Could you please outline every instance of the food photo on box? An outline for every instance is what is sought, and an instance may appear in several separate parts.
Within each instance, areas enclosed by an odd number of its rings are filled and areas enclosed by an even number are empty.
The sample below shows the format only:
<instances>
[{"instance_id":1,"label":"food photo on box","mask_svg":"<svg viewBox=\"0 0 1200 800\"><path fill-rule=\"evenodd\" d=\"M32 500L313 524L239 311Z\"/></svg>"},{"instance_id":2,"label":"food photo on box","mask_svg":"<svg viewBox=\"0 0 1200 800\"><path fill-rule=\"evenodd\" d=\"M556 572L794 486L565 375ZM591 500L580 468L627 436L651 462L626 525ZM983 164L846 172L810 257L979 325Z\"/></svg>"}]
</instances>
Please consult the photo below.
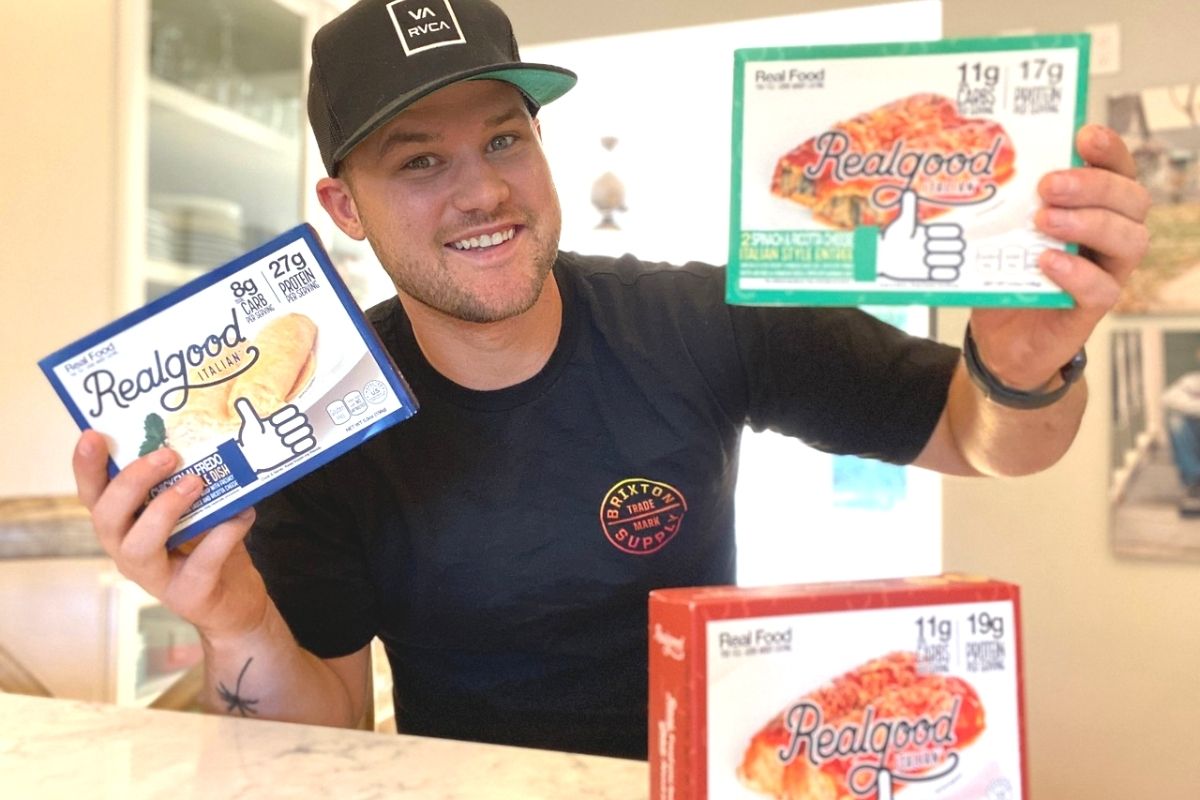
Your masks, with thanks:
<instances>
[{"instance_id":1,"label":"food photo on box","mask_svg":"<svg viewBox=\"0 0 1200 800\"><path fill-rule=\"evenodd\" d=\"M1073 249L1034 230L1032 215L1040 205L1036 181L1048 172L1081 164L1072 142L1087 109L1087 35L1052 35L885 44L743 49L735 51L733 118L732 200L727 299L732 303L758 305L854 305L874 303L1025 307L1070 307L1071 299L1040 273L1036 259L1046 248Z\"/></svg>"},{"instance_id":2,"label":"food photo on box","mask_svg":"<svg viewBox=\"0 0 1200 800\"><path fill-rule=\"evenodd\" d=\"M798 798L855 798L888 800L900 792L912 800L1012 800L1025 796L1018 588L1010 583L973 576L948 574L929 577L752 588L722 587L665 589L651 593L649 624L651 798L658 800L794 800Z\"/></svg>"},{"instance_id":3,"label":"food photo on box","mask_svg":"<svg viewBox=\"0 0 1200 800\"><path fill-rule=\"evenodd\" d=\"M360 311L310 226L302 225L42 359L39 364L80 429L94 428L108 439L111 475L137 458L165 445L180 454L180 468L151 491L151 499L189 473L201 476L205 485L201 496L177 523L167 546L176 547L417 411L417 403L404 379Z\"/></svg>"}]
</instances>

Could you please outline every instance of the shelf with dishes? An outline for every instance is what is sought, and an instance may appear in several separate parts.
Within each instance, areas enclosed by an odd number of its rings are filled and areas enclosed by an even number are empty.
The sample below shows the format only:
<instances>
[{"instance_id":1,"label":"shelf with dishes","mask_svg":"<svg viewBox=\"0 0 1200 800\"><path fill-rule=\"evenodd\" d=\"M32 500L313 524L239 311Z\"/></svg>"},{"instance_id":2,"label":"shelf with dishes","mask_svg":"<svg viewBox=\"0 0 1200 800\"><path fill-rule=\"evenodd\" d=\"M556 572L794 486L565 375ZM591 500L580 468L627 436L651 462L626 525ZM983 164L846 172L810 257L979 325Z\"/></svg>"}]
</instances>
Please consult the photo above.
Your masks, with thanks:
<instances>
[{"instance_id":1,"label":"shelf with dishes","mask_svg":"<svg viewBox=\"0 0 1200 800\"><path fill-rule=\"evenodd\" d=\"M242 203L222 196L190 194L160 194L151 194L146 211L146 248L145 277L149 297L156 297L211 270L236 258L276 235L280 230L246 220Z\"/></svg>"},{"instance_id":2,"label":"shelf with dishes","mask_svg":"<svg viewBox=\"0 0 1200 800\"><path fill-rule=\"evenodd\" d=\"M149 190L151 194L186 194L225 198L239 203L243 208L275 217L259 223L282 229L298 214L303 151L299 135L287 136L233 110L161 81L151 81L149 153Z\"/></svg>"},{"instance_id":3,"label":"shelf with dishes","mask_svg":"<svg viewBox=\"0 0 1200 800\"><path fill-rule=\"evenodd\" d=\"M121 271L119 307L128 311L220 266L304 220L312 173L311 140L303 109L309 36L327 12L323 0L124 0L118 4L119 84L121 131L118 210Z\"/></svg>"},{"instance_id":4,"label":"shelf with dishes","mask_svg":"<svg viewBox=\"0 0 1200 800\"><path fill-rule=\"evenodd\" d=\"M239 202L223 197L188 194L151 194L146 212L146 281L151 288L149 293L156 296L240 255L246 248L246 228L243 221L243 208Z\"/></svg>"},{"instance_id":5,"label":"shelf with dishes","mask_svg":"<svg viewBox=\"0 0 1200 800\"><path fill-rule=\"evenodd\" d=\"M153 128L165 135L180 141L193 137L210 142L212 137L226 138L240 148L254 147L262 157L294 158L302 123L299 99L270 96L248 100L240 108L223 104L160 78L150 77L148 88Z\"/></svg>"},{"instance_id":6,"label":"shelf with dishes","mask_svg":"<svg viewBox=\"0 0 1200 800\"><path fill-rule=\"evenodd\" d=\"M305 16L312 3L289 0L147 0L148 17L142 30L149 34L146 68L149 104L200 126L206 134L216 132L289 156L303 128L301 109Z\"/></svg>"},{"instance_id":7,"label":"shelf with dishes","mask_svg":"<svg viewBox=\"0 0 1200 800\"><path fill-rule=\"evenodd\" d=\"M147 299L154 299L202 275L206 270L197 266L169 261L149 259L146 263L145 278L148 285L148 294Z\"/></svg>"}]
</instances>

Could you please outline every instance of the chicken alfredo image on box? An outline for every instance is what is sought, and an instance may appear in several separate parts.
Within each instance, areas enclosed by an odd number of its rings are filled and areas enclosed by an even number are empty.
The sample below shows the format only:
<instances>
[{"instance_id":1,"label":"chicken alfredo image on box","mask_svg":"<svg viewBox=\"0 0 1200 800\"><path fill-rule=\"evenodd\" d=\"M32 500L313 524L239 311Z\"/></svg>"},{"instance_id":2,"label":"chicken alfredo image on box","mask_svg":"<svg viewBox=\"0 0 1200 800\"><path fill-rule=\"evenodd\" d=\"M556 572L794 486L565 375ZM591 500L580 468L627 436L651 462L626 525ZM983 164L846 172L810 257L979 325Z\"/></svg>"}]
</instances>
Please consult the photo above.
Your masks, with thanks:
<instances>
[{"instance_id":1,"label":"chicken alfredo image on box","mask_svg":"<svg viewBox=\"0 0 1200 800\"><path fill-rule=\"evenodd\" d=\"M919 43L740 50L735 53L733 129L732 211L727 300L742 304L852 305L878 303L980 306L1067 307L1072 301L1037 269L1038 256L1048 248L1073 249L1036 231L1032 217L1041 205L1036 185L1045 174L1080 164L1073 139L1086 114L1087 35L1064 35Z\"/></svg>"},{"instance_id":2,"label":"chicken alfredo image on box","mask_svg":"<svg viewBox=\"0 0 1200 800\"><path fill-rule=\"evenodd\" d=\"M311 227L301 226L40 361L41 367L81 429L94 428L108 439L110 474L159 447L169 447L181 455L180 469L151 492L151 499L189 473L204 480L204 493L180 520L167 545L175 547L415 412L417 402L330 262Z\"/></svg>"}]
</instances>

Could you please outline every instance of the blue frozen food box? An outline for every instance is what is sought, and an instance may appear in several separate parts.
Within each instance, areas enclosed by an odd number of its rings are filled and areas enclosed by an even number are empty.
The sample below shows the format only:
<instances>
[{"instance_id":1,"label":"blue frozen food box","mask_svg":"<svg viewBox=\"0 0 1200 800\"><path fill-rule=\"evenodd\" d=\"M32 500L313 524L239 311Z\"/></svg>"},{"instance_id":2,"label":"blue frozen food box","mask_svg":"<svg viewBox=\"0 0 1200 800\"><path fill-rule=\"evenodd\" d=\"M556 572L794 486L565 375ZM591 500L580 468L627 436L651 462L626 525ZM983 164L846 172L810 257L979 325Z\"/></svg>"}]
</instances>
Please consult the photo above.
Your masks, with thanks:
<instances>
[{"instance_id":1,"label":"blue frozen food box","mask_svg":"<svg viewBox=\"0 0 1200 800\"><path fill-rule=\"evenodd\" d=\"M416 412L418 405L407 384L355 302L310 227L304 224L41 360L39 364L81 429L94 428L107 438L112 476L138 457L166 445L181 455L181 469L151 491L151 499L189 473L199 475L206 485L199 499L182 517L166 544L173 548L226 519Z\"/></svg>"}]
</instances>

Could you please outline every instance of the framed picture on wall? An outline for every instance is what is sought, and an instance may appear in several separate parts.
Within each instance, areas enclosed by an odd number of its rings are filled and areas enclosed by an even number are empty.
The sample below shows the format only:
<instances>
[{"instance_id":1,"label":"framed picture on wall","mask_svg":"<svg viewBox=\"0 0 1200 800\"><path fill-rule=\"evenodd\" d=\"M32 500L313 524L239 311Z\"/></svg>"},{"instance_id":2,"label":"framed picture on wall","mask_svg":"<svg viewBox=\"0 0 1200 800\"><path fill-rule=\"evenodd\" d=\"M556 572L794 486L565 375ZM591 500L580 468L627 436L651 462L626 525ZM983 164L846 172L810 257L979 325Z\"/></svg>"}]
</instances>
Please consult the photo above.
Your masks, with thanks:
<instances>
[{"instance_id":1,"label":"framed picture on wall","mask_svg":"<svg viewBox=\"0 0 1200 800\"><path fill-rule=\"evenodd\" d=\"M1110 532L1114 553L1129 557L1200 560L1200 319L1189 324L1172 322L1171 327L1155 324L1113 331L1111 346L1112 392L1110 482Z\"/></svg>"},{"instance_id":2,"label":"framed picture on wall","mask_svg":"<svg viewBox=\"0 0 1200 800\"><path fill-rule=\"evenodd\" d=\"M1135 158L1140 182L1151 191L1153 203L1148 219L1152 240L1148 256L1128 284L1115 310L1121 314L1200 313L1200 75L1188 82L1109 96L1107 104L1108 125L1121 135Z\"/></svg>"}]
</instances>

